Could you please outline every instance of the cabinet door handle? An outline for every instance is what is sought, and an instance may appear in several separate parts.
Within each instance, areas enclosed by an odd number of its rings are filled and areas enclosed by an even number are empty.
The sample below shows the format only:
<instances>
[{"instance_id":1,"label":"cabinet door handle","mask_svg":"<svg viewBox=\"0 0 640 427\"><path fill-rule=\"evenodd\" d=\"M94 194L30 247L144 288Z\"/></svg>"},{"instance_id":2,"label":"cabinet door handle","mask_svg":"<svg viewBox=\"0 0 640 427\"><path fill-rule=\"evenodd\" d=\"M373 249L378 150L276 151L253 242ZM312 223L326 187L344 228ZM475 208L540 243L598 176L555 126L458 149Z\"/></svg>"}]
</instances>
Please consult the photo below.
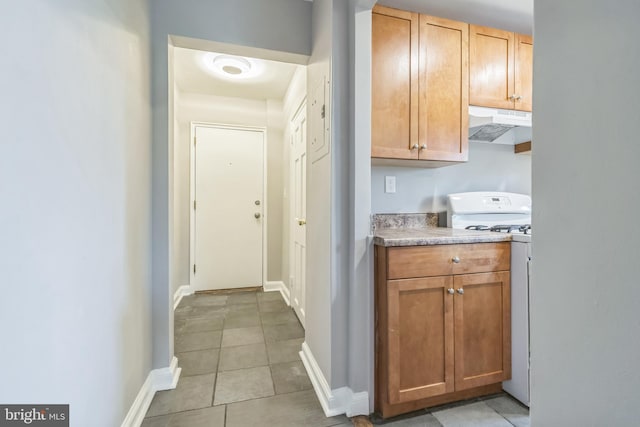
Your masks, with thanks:
<instances>
[{"instance_id":1,"label":"cabinet door handle","mask_svg":"<svg viewBox=\"0 0 640 427\"><path fill-rule=\"evenodd\" d=\"M411 150L415 150L419 148L419 145L417 144L415 144L411 146Z\"/></svg>"},{"instance_id":2,"label":"cabinet door handle","mask_svg":"<svg viewBox=\"0 0 640 427\"><path fill-rule=\"evenodd\" d=\"M464 289L462 288L458 288L460 289L457 289L458 294L463 295L464 293Z\"/></svg>"},{"instance_id":3,"label":"cabinet door handle","mask_svg":"<svg viewBox=\"0 0 640 427\"><path fill-rule=\"evenodd\" d=\"M425 150L427 149L427 145L426 144L422 144L420 147L420 150Z\"/></svg>"},{"instance_id":4,"label":"cabinet door handle","mask_svg":"<svg viewBox=\"0 0 640 427\"><path fill-rule=\"evenodd\" d=\"M446 291L450 294L453 295L455 292L453 288L450 288Z\"/></svg>"},{"instance_id":5,"label":"cabinet door handle","mask_svg":"<svg viewBox=\"0 0 640 427\"><path fill-rule=\"evenodd\" d=\"M460 258L458 256L454 256L452 259L452 262L458 264L456 263L460 263Z\"/></svg>"}]
</instances>

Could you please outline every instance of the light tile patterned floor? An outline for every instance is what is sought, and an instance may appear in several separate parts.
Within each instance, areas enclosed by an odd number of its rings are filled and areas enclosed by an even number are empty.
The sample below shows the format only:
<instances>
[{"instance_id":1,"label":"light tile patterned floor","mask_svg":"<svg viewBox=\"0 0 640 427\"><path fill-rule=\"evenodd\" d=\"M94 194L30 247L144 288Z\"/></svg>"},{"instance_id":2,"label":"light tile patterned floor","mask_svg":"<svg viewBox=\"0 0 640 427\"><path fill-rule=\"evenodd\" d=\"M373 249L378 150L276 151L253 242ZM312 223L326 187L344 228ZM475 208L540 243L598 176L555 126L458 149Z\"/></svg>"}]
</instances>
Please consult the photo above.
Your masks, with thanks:
<instances>
[{"instance_id":1,"label":"light tile patterned floor","mask_svg":"<svg viewBox=\"0 0 640 427\"><path fill-rule=\"evenodd\" d=\"M514 427L529 427L530 425L528 409L506 394L496 396L474 399L470 401L453 404L417 412L384 421L375 419L373 424L388 427Z\"/></svg>"},{"instance_id":2,"label":"light tile patterned floor","mask_svg":"<svg viewBox=\"0 0 640 427\"><path fill-rule=\"evenodd\" d=\"M176 389L156 393L142 427L245 427L252 426L275 427L343 427L353 425L346 416L325 417L299 356L304 333L292 309L286 306L279 293L248 292L225 295L193 295L184 298L175 312L175 347L182 373ZM506 395L422 411L385 421L374 419L374 425L401 427L529 427L528 410Z\"/></svg>"},{"instance_id":3,"label":"light tile patterned floor","mask_svg":"<svg viewBox=\"0 0 640 427\"><path fill-rule=\"evenodd\" d=\"M304 336L304 331L292 309L286 306L279 293L248 292L225 295L194 295L183 298L175 313L175 347L179 365L183 370L176 390L158 392L154 398L143 423L143 427L177 427L312 426L350 426L351 422L345 415L326 419L299 356Z\"/></svg>"}]
</instances>

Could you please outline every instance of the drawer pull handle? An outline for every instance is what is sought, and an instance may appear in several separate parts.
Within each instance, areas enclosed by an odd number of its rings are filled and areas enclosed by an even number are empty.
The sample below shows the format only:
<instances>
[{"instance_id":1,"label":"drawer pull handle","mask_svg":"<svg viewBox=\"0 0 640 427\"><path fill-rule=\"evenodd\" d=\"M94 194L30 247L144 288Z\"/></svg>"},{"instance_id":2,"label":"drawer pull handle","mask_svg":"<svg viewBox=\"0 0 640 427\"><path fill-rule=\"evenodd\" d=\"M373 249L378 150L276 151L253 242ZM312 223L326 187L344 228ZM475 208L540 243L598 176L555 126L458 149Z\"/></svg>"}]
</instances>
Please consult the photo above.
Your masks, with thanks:
<instances>
[{"instance_id":1,"label":"drawer pull handle","mask_svg":"<svg viewBox=\"0 0 640 427\"><path fill-rule=\"evenodd\" d=\"M452 259L453 263L460 263L460 258L458 256L454 256Z\"/></svg>"},{"instance_id":2,"label":"drawer pull handle","mask_svg":"<svg viewBox=\"0 0 640 427\"><path fill-rule=\"evenodd\" d=\"M460 288L456 291L461 295L465 294L464 293L464 289L462 288Z\"/></svg>"},{"instance_id":3,"label":"drawer pull handle","mask_svg":"<svg viewBox=\"0 0 640 427\"><path fill-rule=\"evenodd\" d=\"M450 288L446 291L450 294L453 295L455 292L453 288Z\"/></svg>"}]
</instances>

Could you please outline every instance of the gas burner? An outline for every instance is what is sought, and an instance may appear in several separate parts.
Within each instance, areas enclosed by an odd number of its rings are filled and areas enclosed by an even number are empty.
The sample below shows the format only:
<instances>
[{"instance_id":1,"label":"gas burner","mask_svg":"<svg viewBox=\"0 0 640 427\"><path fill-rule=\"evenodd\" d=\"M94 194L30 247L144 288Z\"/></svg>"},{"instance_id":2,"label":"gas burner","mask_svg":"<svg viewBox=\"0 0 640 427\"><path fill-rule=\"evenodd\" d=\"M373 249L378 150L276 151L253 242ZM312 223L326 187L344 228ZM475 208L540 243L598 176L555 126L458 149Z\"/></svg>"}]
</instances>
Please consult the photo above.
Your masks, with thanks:
<instances>
[{"instance_id":1,"label":"gas burner","mask_svg":"<svg viewBox=\"0 0 640 427\"><path fill-rule=\"evenodd\" d=\"M524 225L520 226L519 231L523 233L524 234L531 234L531 231L532 229L530 224L526 224L528 225Z\"/></svg>"},{"instance_id":2,"label":"gas burner","mask_svg":"<svg viewBox=\"0 0 640 427\"><path fill-rule=\"evenodd\" d=\"M495 232L501 232L510 233L513 231L521 231L521 226L517 225L497 225L490 227L490 231Z\"/></svg>"},{"instance_id":3,"label":"gas burner","mask_svg":"<svg viewBox=\"0 0 640 427\"><path fill-rule=\"evenodd\" d=\"M482 225L473 225L465 227L465 229L470 230L482 231L486 231L490 229L488 226Z\"/></svg>"}]
</instances>

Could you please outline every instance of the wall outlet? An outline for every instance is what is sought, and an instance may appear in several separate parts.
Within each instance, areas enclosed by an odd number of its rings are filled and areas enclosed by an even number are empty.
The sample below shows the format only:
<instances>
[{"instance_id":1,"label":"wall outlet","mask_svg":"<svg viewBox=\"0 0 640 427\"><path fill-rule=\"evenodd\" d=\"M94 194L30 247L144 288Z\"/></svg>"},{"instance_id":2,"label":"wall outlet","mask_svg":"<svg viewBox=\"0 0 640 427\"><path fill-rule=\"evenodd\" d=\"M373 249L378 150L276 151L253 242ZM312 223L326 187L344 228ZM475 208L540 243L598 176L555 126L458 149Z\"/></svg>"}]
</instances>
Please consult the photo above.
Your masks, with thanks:
<instances>
[{"instance_id":1,"label":"wall outlet","mask_svg":"<svg viewBox=\"0 0 640 427\"><path fill-rule=\"evenodd\" d=\"M396 177L394 176L385 176L385 193L396 193Z\"/></svg>"}]
</instances>

